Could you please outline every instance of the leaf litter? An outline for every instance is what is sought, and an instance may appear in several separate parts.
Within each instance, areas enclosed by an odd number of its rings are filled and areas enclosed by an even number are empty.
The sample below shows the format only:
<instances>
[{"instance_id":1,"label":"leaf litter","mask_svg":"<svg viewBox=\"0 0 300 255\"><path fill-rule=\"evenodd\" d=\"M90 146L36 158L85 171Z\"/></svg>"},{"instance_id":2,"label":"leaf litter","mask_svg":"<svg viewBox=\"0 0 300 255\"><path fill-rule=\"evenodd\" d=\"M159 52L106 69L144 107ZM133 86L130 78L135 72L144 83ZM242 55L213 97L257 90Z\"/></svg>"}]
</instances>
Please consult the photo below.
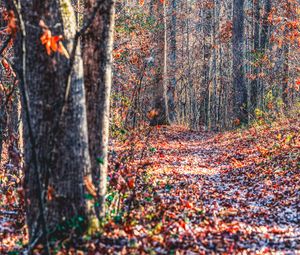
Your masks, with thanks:
<instances>
[{"instance_id":1,"label":"leaf litter","mask_svg":"<svg viewBox=\"0 0 300 255\"><path fill-rule=\"evenodd\" d=\"M114 140L111 144L110 163L110 185L107 197L110 216L103 226L102 232L99 236L86 239L76 248L86 254L244 254L300 254L300 125L299 118L279 120L271 125L253 126L248 129L220 133L191 131L180 126L154 128L148 136L141 132L131 140ZM24 236L24 228L17 228L15 223L23 212L13 200L1 204L0 226L2 242L0 248L2 253L16 248ZM6 191L10 181L1 181L1 197L8 197ZM131 152L129 159L125 160L123 156ZM67 250L62 249L60 254L68 254ZM18 180L17 174L13 179Z\"/></svg>"}]
</instances>

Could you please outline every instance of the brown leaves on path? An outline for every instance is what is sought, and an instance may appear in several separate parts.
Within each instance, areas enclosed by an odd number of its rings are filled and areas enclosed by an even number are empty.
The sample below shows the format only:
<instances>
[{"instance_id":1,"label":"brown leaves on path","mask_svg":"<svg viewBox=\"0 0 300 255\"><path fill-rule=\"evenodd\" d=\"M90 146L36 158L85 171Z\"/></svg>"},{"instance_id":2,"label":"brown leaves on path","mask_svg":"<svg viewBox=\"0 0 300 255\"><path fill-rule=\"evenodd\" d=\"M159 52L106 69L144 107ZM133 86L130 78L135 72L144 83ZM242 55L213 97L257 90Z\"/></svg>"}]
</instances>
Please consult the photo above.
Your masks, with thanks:
<instances>
[{"instance_id":1,"label":"brown leaves on path","mask_svg":"<svg viewBox=\"0 0 300 255\"><path fill-rule=\"evenodd\" d=\"M300 253L300 164L300 125L299 118L282 120L267 126L254 126L248 129L221 133L197 132L191 131L179 126L155 128L147 138L147 133L139 132L130 139L119 141L115 140L111 145L110 166L110 184L107 196L109 216L103 227L100 237L91 237L77 248L87 254L289 254ZM7 227L5 222L0 224L2 228Z\"/></svg>"},{"instance_id":2,"label":"brown leaves on path","mask_svg":"<svg viewBox=\"0 0 300 255\"><path fill-rule=\"evenodd\" d=\"M118 249L114 246L113 250L126 254L138 253L143 254L243 254L262 254L300 252L300 220L299 216L300 194L300 124L298 119L286 119L269 126L254 126L247 130L227 132L219 134L193 132L181 127L161 127L153 132L150 141L146 144L147 154L142 162L151 162L145 170L139 172L141 181L137 182L136 200L130 214L119 223L107 223L105 236L114 240L119 237L122 241ZM125 167L135 171L141 163L137 158ZM120 143L115 149L119 154L127 148ZM141 147L140 143L135 153L139 155Z\"/></svg>"}]
</instances>

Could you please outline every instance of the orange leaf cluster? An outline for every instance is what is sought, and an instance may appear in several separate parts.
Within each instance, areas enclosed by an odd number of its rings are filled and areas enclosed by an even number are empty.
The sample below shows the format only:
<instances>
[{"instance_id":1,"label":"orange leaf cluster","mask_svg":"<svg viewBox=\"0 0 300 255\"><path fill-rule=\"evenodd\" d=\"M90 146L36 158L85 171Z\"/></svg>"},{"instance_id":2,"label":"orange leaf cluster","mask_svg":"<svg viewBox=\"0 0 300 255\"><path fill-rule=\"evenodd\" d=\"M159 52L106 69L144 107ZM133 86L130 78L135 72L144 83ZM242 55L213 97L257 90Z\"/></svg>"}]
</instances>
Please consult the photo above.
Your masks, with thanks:
<instances>
[{"instance_id":1,"label":"orange leaf cluster","mask_svg":"<svg viewBox=\"0 0 300 255\"><path fill-rule=\"evenodd\" d=\"M84 182L87 192L94 197L97 197L97 192L95 187L91 180L87 177L85 177L84 180Z\"/></svg>"},{"instance_id":2,"label":"orange leaf cluster","mask_svg":"<svg viewBox=\"0 0 300 255\"><path fill-rule=\"evenodd\" d=\"M6 29L5 30L6 33L12 35L14 38L16 34L18 29L16 20L15 15L13 11L9 11L5 14L4 19L4 20L8 21L8 24Z\"/></svg>"},{"instance_id":3,"label":"orange leaf cluster","mask_svg":"<svg viewBox=\"0 0 300 255\"><path fill-rule=\"evenodd\" d=\"M297 79L295 84L294 87L296 91L300 91L300 78L298 79Z\"/></svg>"},{"instance_id":4,"label":"orange leaf cluster","mask_svg":"<svg viewBox=\"0 0 300 255\"><path fill-rule=\"evenodd\" d=\"M50 30L49 29L45 29L43 34L40 39L42 44L45 45L46 50L48 55L51 55L52 52L58 52L62 55L69 59L69 54L68 52L63 45L61 41L63 40L63 36L59 35L60 36L52 36L52 34Z\"/></svg>"},{"instance_id":5,"label":"orange leaf cluster","mask_svg":"<svg viewBox=\"0 0 300 255\"><path fill-rule=\"evenodd\" d=\"M159 111L157 109L153 109L151 110L147 113L147 116L150 121L151 120L158 116L159 115Z\"/></svg>"}]
</instances>

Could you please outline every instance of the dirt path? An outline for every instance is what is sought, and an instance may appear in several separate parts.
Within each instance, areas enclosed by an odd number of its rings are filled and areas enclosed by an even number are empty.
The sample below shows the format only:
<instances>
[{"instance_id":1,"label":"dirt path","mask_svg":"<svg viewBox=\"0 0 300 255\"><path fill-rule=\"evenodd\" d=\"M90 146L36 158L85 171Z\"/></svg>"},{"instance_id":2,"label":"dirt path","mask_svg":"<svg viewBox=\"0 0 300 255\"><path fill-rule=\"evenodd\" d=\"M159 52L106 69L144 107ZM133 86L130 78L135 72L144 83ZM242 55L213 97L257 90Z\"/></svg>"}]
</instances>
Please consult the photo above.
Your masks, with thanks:
<instances>
[{"instance_id":1,"label":"dirt path","mask_svg":"<svg viewBox=\"0 0 300 255\"><path fill-rule=\"evenodd\" d=\"M186 249L197 253L201 252L208 253L212 252L229 254L242 252L247 253L269 253L273 252L289 254L300 254L300 221L299 146L289 150L294 153L287 153L283 150L279 155L275 155L272 159L263 157L256 147L260 137L254 142L252 137L248 138L240 134L220 135L195 133L179 130L161 131L156 143L153 140L152 145L157 151L150 160L156 162L153 168L154 183L159 187L156 191L165 207L164 215L167 226L163 238L175 250L182 250ZM160 252L164 252L163 248Z\"/></svg>"},{"instance_id":2,"label":"dirt path","mask_svg":"<svg viewBox=\"0 0 300 255\"><path fill-rule=\"evenodd\" d=\"M135 142L122 142L120 146L116 145L112 148L110 183L107 196L110 218L103 228L100 236L91 238L76 248L86 254L186 254L190 255L203 254L300 254L300 120L292 120L272 127L252 128L244 131L228 132L221 134L192 132L180 127L163 127L152 132L150 139L145 139L145 133L138 134ZM12 222L16 223L25 215L0 215L0 253L15 247L25 234L12 228ZM13 196L2 195L3 199L0 210L13 211L16 206ZM128 153L132 144L135 149L135 158L123 163L120 159L122 153ZM10 185L10 178L1 183L2 190L9 188L13 194L17 193ZM140 153L145 150L145 156L140 162ZM133 201L131 195L135 194Z\"/></svg>"}]
</instances>

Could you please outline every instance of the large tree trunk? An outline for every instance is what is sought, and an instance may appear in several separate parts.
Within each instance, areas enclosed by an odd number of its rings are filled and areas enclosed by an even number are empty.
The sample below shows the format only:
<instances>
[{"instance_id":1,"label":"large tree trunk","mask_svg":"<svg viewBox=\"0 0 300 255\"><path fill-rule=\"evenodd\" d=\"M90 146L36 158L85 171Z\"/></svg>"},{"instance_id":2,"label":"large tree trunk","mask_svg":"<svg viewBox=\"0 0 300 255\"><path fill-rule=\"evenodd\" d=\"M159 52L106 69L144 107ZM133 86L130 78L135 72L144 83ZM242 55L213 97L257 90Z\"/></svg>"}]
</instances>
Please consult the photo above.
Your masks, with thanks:
<instances>
[{"instance_id":1,"label":"large tree trunk","mask_svg":"<svg viewBox=\"0 0 300 255\"><path fill-rule=\"evenodd\" d=\"M234 113L235 117L238 121L243 123L247 122L247 91L245 83L244 72L244 56L243 52L244 36L244 0L233 0L233 36L232 40L233 54L233 75L234 97Z\"/></svg>"},{"instance_id":2,"label":"large tree trunk","mask_svg":"<svg viewBox=\"0 0 300 255\"><path fill-rule=\"evenodd\" d=\"M74 45L73 41L76 31L76 19L70 1L66 0L22 0L17 12L20 19L22 39L21 46L18 54L22 63L21 77L22 99L24 118L25 186L27 213L27 220L31 241L46 231L55 231L60 223L78 219L80 221L88 217L89 213L84 197L84 176L88 176L90 171L90 163L89 159L83 72L82 60L80 56L80 45L77 46L74 62L70 72L70 60L58 53L47 54L45 48L41 43L40 38L43 32L39 24L42 19L54 35L62 35L64 39L63 43L70 53ZM71 86L68 94L66 92L67 84Z\"/></svg>"},{"instance_id":3,"label":"large tree trunk","mask_svg":"<svg viewBox=\"0 0 300 255\"><path fill-rule=\"evenodd\" d=\"M107 158L108 150L110 97L112 78L112 59L113 39L114 17L114 0L104 0L100 9L96 13L95 18L89 29L83 39L83 50L85 85L87 96L87 110L89 138L89 150L91 159L93 182L97 189L98 201L96 208L97 213L99 217L104 216L105 210L105 198L107 178L107 169L108 165ZM97 0L89 0L86 4L86 13L92 13Z\"/></svg>"}]
</instances>

